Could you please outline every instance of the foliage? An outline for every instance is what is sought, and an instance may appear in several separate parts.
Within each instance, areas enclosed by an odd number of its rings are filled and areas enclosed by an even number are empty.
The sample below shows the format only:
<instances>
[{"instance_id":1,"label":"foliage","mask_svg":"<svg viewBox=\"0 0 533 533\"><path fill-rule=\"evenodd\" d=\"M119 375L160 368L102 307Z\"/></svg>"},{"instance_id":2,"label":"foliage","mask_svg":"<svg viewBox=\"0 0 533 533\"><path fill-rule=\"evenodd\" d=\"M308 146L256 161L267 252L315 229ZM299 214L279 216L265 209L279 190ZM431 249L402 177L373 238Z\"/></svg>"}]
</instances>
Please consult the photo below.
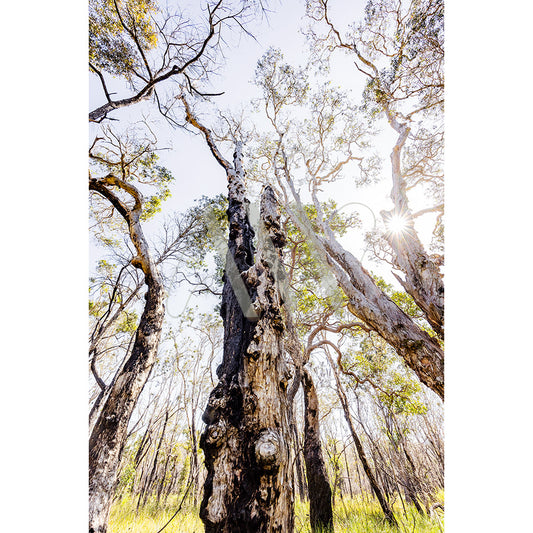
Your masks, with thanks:
<instances>
[{"instance_id":1,"label":"foliage","mask_svg":"<svg viewBox=\"0 0 533 533\"><path fill-rule=\"evenodd\" d=\"M323 282L327 272L317 257L312 245L302 234L290 218L286 218L286 225L288 242L285 263L285 267L289 272L290 286L297 311L300 315L298 322L307 322L312 321L311 316L321 314L326 310L336 308L339 301L343 300L342 294L336 285ZM360 220L356 214L344 214L338 210L338 205L332 198L320 205L325 217L329 220L332 231L338 236L342 236L350 229L360 227ZM312 204L306 204L303 209L314 232L318 232L317 218L318 214L316 207Z\"/></svg>"},{"instance_id":2,"label":"foliage","mask_svg":"<svg viewBox=\"0 0 533 533\"><path fill-rule=\"evenodd\" d=\"M358 386L358 382L366 385L366 390L374 395L379 405L398 415L406 416L425 413L427 409L420 396L421 388L419 380L405 366L397 355L381 338L374 334L356 336L357 344L349 344L343 348L342 364L345 371L355 373L358 381L352 376L345 374L345 378L355 390Z\"/></svg>"},{"instance_id":3,"label":"foliage","mask_svg":"<svg viewBox=\"0 0 533 533\"><path fill-rule=\"evenodd\" d=\"M263 89L264 95L264 104L267 115L271 121L275 121L278 114L283 107L292 105L301 104L305 101L309 89L309 85L305 69L299 68L295 68L288 64L283 62L283 55L280 49L270 48L262 57L258 62L255 73L255 84Z\"/></svg>"},{"instance_id":4,"label":"foliage","mask_svg":"<svg viewBox=\"0 0 533 533\"><path fill-rule=\"evenodd\" d=\"M410 295L403 291L397 290L390 284L385 282L381 276L373 275L374 279L378 287L386 294L407 314L413 318L419 318L421 315L418 307Z\"/></svg>"},{"instance_id":5,"label":"foliage","mask_svg":"<svg viewBox=\"0 0 533 533\"><path fill-rule=\"evenodd\" d=\"M149 187L155 189L155 193L143 198L141 220L145 221L153 217L157 212L161 211L161 203L171 196L170 185L175 179L168 169L158 164L159 158L157 151L157 140L144 132L139 128L132 128L120 134L107 127L102 129L102 137L97 137L89 153L90 159L90 175L94 177L103 177L110 174L138 188ZM98 222L107 218L105 214L101 215L102 208L95 207L107 204L103 201L93 203L92 213Z\"/></svg>"},{"instance_id":6,"label":"foliage","mask_svg":"<svg viewBox=\"0 0 533 533\"><path fill-rule=\"evenodd\" d=\"M152 0L89 0L89 61L94 66L116 76L124 76L129 82L140 65L140 60L137 43L139 43L141 49L150 50L156 46L158 34L153 18L158 8L156 2Z\"/></svg>"}]
</instances>

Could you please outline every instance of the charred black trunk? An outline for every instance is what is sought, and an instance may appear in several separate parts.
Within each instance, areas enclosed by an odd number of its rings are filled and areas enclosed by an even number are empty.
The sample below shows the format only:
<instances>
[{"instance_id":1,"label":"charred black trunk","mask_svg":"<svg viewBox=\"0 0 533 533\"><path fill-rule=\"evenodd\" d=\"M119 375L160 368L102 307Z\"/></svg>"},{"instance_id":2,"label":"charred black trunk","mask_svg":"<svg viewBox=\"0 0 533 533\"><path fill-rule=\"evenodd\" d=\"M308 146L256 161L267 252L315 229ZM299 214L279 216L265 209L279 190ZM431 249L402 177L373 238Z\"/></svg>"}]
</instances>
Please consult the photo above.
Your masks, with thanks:
<instances>
[{"instance_id":1,"label":"charred black trunk","mask_svg":"<svg viewBox=\"0 0 533 533\"><path fill-rule=\"evenodd\" d=\"M310 506L310 520L312 532L333 532L332 493L321 448L319 422L319 415L318 400L315 387L309 372L304 368L302 378L302 383L304 391L305 411L305 430L304 451Z\"/></svg>"},{"instance_id":2,"label":"charred black trunk","mask_svg":"<svg viewBox=\"0 0 533 533\"><path fill-rule=\"evenodd\" d=\"M279 257L285 239L279 221L279 214L273 191L268 187L262 197L261 216L265 234L274 247L265 246L260 238L258 258L254 263L253 230L248 218L248 203L244 194L243 172L240 161L240 146L237 146L233 167L227 166L229 197L229 240L221 312L224 323L224 351L222 364L217 370L219 382L211 394L203 419L207 426L200 439L200 445L204 452L207 474L200 514L207 533L291 532L293 528L293 496L292 467L289 455L290 438L286 392L287 380L282 339L284 328L281 310L282 301L274 279L272 266Z\"/></svg>"}]
</instances>

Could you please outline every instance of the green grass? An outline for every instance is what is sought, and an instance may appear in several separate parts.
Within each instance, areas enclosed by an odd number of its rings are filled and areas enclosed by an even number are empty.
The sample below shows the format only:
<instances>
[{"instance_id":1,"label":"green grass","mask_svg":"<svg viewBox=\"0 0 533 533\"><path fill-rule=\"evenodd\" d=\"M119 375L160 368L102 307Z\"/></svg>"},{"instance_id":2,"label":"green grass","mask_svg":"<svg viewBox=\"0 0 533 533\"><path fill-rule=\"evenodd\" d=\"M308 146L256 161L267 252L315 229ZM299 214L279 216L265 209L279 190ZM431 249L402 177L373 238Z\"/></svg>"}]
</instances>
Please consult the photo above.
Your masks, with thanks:
<instances>
[{"instance_id":1,"label":"green grass","mask_svg":"<svg viewBox=\"0 0 533 533\"><path fill-rule=\"evenodd\" d=\"M394 511L400 526L399 530L388 525L376 500L367 501L361 497L337 499L334 514L335 533L440 533L444 531L443 517L441 512L432 519L419 514L413 506L406 506L406 514L399 502L394 505ZM179 504L177 497L170 498L166 504L156 507L154 503L149 503L136 514L135 503L128 496L113 505L109 526L109 533L156 533L173 515ZM198 510L192 507L184 507L165 529L163 533L203 533L204 529L198 514ZM295 533L310 533L308 503L297 500L295 506ZM439 493L435 498L443 502L443 493Z\"/></svg>"},{"instance_id":2,"label":"green grass","mask_svg":"<svg viewBox=\"0 0 533 533\"><path fill-rule=\"evenodd\" d=\"M442 533L444 529L442 514L432 519L425 515L420 515L412 505L406 505L406 514L400 503L394 505L394 512L399 524L399 529L392 528L386 521L377 501L373 500L368 501L360 497L352 498L343 497L343 499L337 498L334 510L334 525L336 533ZM296 508L295 533L310 533L308 502L297 501Z\"/></svg>"},{"instance_id":3,"label":"green grass","mask_svg":"<svg viewBox=\"0 0 533 533\"><path fill-rule=\"evenodd\" d=\"M137 514L135 508L137 502L126 496L119 502L115 503L112 507L108 531L112 533L155 533L164 526L174 514L179 505L178 496L170 497L165 505L156 506L152 501L139 510ZM198 510L192 507L183 506L181 510L165 529L163 533L204 533L203 524L198 515Z\"/></svg>"}]
</instances>

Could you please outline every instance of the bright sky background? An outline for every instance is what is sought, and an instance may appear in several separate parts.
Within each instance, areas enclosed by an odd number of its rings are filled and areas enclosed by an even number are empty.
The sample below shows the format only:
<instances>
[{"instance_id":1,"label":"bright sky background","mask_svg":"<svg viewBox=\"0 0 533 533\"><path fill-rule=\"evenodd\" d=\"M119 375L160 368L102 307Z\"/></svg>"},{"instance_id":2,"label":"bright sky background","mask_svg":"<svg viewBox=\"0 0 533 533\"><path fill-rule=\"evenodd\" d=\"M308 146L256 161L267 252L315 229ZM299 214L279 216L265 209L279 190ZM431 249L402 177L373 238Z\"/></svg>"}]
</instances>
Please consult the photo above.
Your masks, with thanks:
<instances>
[{"instance_id":1,"label":"bright sky background","mask_svg":"<svg viewBox=\"0 0 533 533\"><path fill-rule=\"evenodd\" d=\"M85 530L87 510L86 336L87 320L87 187L86 180L88 79L86 61L87 9L83 2L6 2L3 12L4 28L0 36L3 53L2 100L2 219L3 325L1 402L5 437L2 441L4 491L2 529L8 531L51 529L59 533ZM529 53L533 4L446 0L447 149L446 160L447 185L447 272L446 527L449 532L520 532L527 527L531 496L528 484L532 474L530 433L532 356L530 343L523 333L531 330L531 261L529 251L533 183L530 160L533 107L529 105Z\"/></svg>"},{"instance_id":2,"label":"bright sky background","mask_svg":"<svg viewBox=\"0 0 533 533\"><path fill-rule=\"evenodd\" d=\"M220 75L210 78L214 93L224 91L224 95L213 99L216 107L236 112L252 100L261 96L261 90L252 83L257 62L269 47L282 49L285 61L296 67L304 64L307 57L307 43L302 31L310 22L305 16L305 4L302 0L287 2L274 0L266 20L258 20L248 27L255 39L241 34L229 35L230 48L226 52L226 63ZM227 194L225 172L211 155L203 137L172 128L149 102L115 111L110 115L121 120L111 125L115 128L136 122L142 113L150 114L151 126L158 137L161 145L171 149L160 152L161 162L171 170L176 180L171 187L172 197L162 204L162 212L144 225L147 236L155 237L160 229L163 218L174 211L183 211L193 205L193 201L203 195ZM380 210L393 208L389 196L392 184L390 176L390 151L396 139L395 133L383 118L379 126L382 132L375 140L375 148L383 162L380 183L358 188L349 178L328 186L320 197L324 200L334 198L344 214L356 211L362 219L362 228L352 230L340 240L366 267L401 289L396 279L392 276L388 265L369 261L370 252L366 251L365 232L373 229L376 220L381 224ZM366 80L355 68L351 59L343 53L336 52L333 57L331 71L332 83L350 91L355 102L359 103ZM187 303L194 303L207 313L212 308L214 300L206 297L189 299L189 286L182 284L168 296L167 315L176 316ZM343 31L351 21L361 20L365 2L344 0L331 5L331 18ZM423 242L429 245L436 215L429 214L419 218L415 222ZM89 108L93 109L106 102L97 76L91 76L90 81ZM109 91L116 91L115 99L130 94L124 84L111 80ZM413 196L412 211L432 205L423 195ZM261 130L269 127L263 113L255 114L247 113ZM198 2L189 1L180 4L185 12L198 12ZM215 124L216 118L203 113L203 121L208 127ZM90 125L89 145L97 132L97 125ZM91 258L99 257L101 252L91 245ZM259 200L249 191L249 199L253 202ZM92 259L91 268L96 264Z\"/></svg>"}]
</instances>

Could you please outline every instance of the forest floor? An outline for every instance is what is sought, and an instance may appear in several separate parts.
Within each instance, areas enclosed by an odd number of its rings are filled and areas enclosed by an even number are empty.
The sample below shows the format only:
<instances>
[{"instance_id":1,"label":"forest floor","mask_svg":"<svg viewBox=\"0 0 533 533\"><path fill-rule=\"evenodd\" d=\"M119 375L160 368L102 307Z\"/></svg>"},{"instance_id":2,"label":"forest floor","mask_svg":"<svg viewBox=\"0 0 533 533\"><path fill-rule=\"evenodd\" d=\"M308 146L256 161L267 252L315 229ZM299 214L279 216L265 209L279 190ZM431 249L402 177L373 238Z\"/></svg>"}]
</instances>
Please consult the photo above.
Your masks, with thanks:
<instances>
[{"instance_id":1,"label":"forest floor","mask_svg":"<svg viewBox=\"0 0 533 533\"><path fill-rule=\"evenodd\" d=\"M394 506L394 511L400 526L399 530L391 527L385 522L377 501L373 500L368 501L359 497L355 498L337 498L334 510L335 533L442 533L444 529L443 513L436 511L432 519L425 515L420 515L412 505L403 505L398 501ZM113 505L109 526L108 533L157 533L170 519L178 506L177 499L170 498L165 505L156 506L149 503L136 514L135 506L128 496ZM203 533L204 529L196 508L190 507L182 509L164 529L164 533ZM310 533L308 502L297 501L295 507L295 533ZM443 494L439 493L437 500L443 502Z\"/></svg>"}]
</instances>

